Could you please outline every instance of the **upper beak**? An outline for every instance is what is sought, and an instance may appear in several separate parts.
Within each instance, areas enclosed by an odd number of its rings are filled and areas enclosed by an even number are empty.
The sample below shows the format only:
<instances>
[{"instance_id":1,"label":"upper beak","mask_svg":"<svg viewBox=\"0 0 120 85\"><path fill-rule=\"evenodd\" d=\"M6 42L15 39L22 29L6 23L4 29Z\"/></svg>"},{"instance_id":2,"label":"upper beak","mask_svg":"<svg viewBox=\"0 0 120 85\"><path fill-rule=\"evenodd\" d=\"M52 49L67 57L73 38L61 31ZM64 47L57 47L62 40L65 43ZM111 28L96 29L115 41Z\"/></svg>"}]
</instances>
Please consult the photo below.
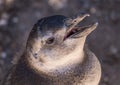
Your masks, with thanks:
<instances>
[{"instance_id":1,"label":"upper beak","mask_svg":"<svg viewBox=\"0 0 120 85\"><path fill-rule=\"evenodd\" d=\"M66 27L67 25L67 30L65 35L64 40L67 38L71 37L74 38L78 38L84 36L86 36L94 30L95 30L96 26L97 28L98 23L97 22L92 25L87 26L83 27L77 27L75 26L85 18L88 16L91 16L88 14L80 14L71 18L66 19L65 22Z\"/></svg>"}]
</instances>

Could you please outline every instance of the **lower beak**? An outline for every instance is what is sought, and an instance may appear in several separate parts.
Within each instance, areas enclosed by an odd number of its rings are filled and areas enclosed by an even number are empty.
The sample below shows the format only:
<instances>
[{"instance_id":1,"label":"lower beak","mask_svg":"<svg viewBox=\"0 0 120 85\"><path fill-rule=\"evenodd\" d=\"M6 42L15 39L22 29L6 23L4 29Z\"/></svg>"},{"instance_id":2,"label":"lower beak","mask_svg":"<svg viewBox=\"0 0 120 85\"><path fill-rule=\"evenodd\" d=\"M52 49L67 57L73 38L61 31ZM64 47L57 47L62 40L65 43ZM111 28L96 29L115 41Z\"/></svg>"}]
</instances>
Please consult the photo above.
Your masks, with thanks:
<instances>
[{"instance_id":1,"label":"lower beak","mask_svg":"<svg viewBox=\"0 0 120 85\"><path fill-rule=\"evenodd\" d=\"M81 15L77 15L77 16L72 18L68 18L65 22L66 26L67 26L67 30L65 35L64 40L68 38L80 38L81 37L86 36L92 32L94 29L95 31L95 29L98 25L98 23L97 22L91 25L82 27L76 27L77 24L82 21L85 17L89 16L89 14L79 14Z\"/></svg>"}]
</instances>

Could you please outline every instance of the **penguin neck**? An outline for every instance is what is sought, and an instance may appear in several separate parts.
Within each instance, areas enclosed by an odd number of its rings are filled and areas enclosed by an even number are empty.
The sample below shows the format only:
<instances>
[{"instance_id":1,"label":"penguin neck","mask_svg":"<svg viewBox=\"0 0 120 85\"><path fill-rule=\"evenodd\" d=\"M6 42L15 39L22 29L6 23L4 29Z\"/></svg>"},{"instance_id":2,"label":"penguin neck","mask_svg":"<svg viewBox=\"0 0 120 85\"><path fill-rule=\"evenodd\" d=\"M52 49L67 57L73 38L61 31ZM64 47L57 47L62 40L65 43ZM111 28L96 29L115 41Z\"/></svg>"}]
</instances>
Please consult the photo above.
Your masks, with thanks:
<instances>
[{"instance_id":1,"label":"penguin neck","mask_svg":"<svg viewBox=\"0 0 120 85\"><path fill-rule=\"evenodd\" d=\"M37 72L40 73L46 74L51 76L55 75L59 73L61 74L66 72L66 71L70 70L81 63L82 63L82 62L84 58L84 51L83 51L85 40L87 38L83 38L75 41L78 41L76 42L77 46L70 54L63 56L64 57L58 60L49 61L45 63L42 63L38 60L36 60L31 52L27 52L25 55L28 63L31 68Z\"/></svg>"}]
</instances>

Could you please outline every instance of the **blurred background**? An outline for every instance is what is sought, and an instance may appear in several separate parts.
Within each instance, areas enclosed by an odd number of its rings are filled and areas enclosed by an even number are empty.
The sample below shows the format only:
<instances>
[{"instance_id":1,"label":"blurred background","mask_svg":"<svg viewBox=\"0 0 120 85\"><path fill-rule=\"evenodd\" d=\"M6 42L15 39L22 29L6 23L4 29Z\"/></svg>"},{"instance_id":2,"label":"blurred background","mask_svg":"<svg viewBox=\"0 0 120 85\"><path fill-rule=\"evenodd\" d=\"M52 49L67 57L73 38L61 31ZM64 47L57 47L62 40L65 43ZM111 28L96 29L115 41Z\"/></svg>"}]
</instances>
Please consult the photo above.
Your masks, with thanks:
<instances>
[{"instance_id":1,"label":"blurred background","mask_svg":"<svg viewBox=\"0 0 120 85\"><path fill-rule=\"evenodd\" d=\"M95 31L91 33L87 39L87 43L92 51L96 54L100 61L102 66L102 76L101 80L100 85L120 85L120 0L0 0L0 81L2 80L4 75L8 70L11 67L13 58L14 58L14 62L15 61L20 57L24 50L27 38L31 29L36 22L38 20L43 17L48 16L59 14L60 15L71 16L79 12L83 12L90 13L91 17L83 22L87 21L89 23L97 21L99 22L99 26L98 27Z\"/></svg>"}]
</instances>

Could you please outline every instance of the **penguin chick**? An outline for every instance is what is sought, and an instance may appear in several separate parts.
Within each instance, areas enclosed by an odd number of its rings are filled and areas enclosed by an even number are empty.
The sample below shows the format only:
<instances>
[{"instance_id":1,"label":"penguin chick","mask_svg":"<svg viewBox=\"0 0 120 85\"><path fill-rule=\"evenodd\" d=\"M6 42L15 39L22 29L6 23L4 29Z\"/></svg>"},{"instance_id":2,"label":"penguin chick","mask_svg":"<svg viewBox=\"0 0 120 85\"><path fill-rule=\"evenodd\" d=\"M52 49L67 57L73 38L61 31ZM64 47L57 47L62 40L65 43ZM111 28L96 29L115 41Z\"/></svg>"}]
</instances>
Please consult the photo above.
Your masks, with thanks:
<instances>
[{"instance_id":1,"label":"penguin chick","mask_svg":"<svg viewBox=\"0 0 120 85\"><path fill-rule=\"evenodd\" d=\"M31 31L27 41L26 48L23 54L17 64L11 69L6 78L3 85L98 85L101 75L101 67L97 58L88 48L84 46L86 38L93 30L97 27L98 23L96 23L92 25L82 27L78 27L77 24L82 21L85 17L89 16L89 14L80 14L76 16L74 16L69 18L61 15L57 15L43 18L41 19L36 23Z\"/></svg>"}]
</instances>

